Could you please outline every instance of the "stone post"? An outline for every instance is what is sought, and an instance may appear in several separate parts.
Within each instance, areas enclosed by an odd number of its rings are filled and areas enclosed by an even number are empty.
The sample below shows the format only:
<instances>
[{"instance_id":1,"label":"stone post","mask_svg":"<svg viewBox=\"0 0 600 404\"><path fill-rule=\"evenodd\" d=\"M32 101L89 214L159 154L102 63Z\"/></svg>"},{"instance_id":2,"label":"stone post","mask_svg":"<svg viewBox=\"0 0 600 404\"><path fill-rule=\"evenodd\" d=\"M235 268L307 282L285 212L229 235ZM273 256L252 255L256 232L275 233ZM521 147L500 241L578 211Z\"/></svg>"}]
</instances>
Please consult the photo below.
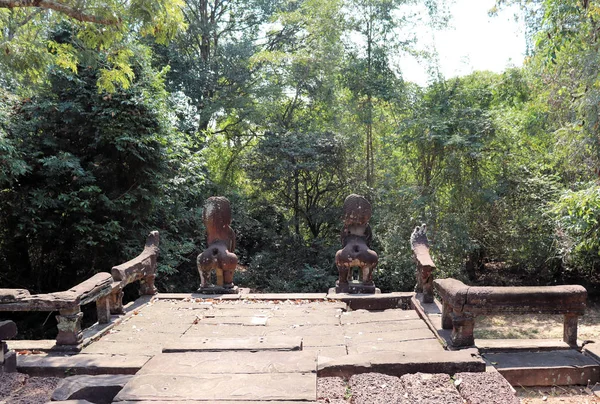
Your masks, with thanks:
<instances>
[{"instance_id":1,"label":"stone post","mask_svg":"<svg viewBox=\"0 0 600 404\"><path fill-rule=\"evenodd\" d=\"M123 304L123 297L124 295L123 288L118 281L119 285L113 287L112 293L109 295L109 299L110 313L116 315L125 314Z\"/></svg>"},{"instance_id":2,"label":"stone post","mask_svg":"<svg viewBox=\"0 0 600 404\"><path fill-rule=\"evenodd\" d=\"M17 334L17 327L13 321L0 321L0 374L4 372L16 372L17 368L16 357L16 352L8 350L7 343L3 340L7 339L12 338Z\"/></svg>"},{"instance_id":3,"label":"stone post","mask_svg":"<svg viewBox=\"0 0 600 404\"><path fill-rule=\"evenodd\" d=\"M110 318L111 314L110 309L109 294L100 298L96 301L97 315L97 320L99 324L106 324L110 322Z\"/></svg>"},{"instance_id":4,"label":"stone post","mask_svg":"<svg viewBox=\"0 0 600 404\"><path fill-rule=\"evenodd\" d=\"M432 273L434 268L427 266L423 266L420 268L421 284L422 282L423 302L426 303L434 303L433 284L433 277Z\"/></svg>"},{"instance_id":5,"label":"stone post","mask_svg":"<svg viewBox=\"0 0 600 404\"><path fill-rule=\"evenodd\" d=\"M140 281L140 289L139 291L140 295L153 295L157 293L157 289L154 284L156 276L154 273L143 277Z\"/></svg>"},{"instance_id":6,"label":"stone post","mask_svg":"<svg viewBox=\"0 0 600 404\"><path fill-rule=\"evenodd\" d=\"M576 347L577 345L578 320L578 315L574 314L565 314L564 319L563 340L572 347Z\"/></svg>"},{"instance_id":7,"label":"stone post","mask_svg":"<svg viewBox=\"0 0 600 404\"><path fill-rule=\"evenodd\" d=\"M443 300L442 303L442 314L441 321L443 330L444 329L453 329L452 314L453 309L452 308L447 302Z\"/></svg>"},{"instance_id":8,"label":"stone post","mask_svg":"<svg viewBox=\"0 0 600 404\"><path fill-rule=\"evenodd\" d=\"M452 344L455 347L466 347L474 345L474 337L473 333L474 327L474 316L470 313L460 312L453 310L452 317L453 328L451 336Z\"/></svg>"},{"instance_id":9,"label":"stone post","mask_svg":"<svg viewBox=\"0 0 600 404\"><path fill-rule=\"evenodd\" d=\"M74 308L64 309L59 311L60 314L56 316L58 322L57 326L59 331L56 339L57 345L72 346L76 351L76 347L81 344L83 340L83 336L81 327L81 323L83 316L79 306L75 306Z\"/></svg>"}]
</instances>

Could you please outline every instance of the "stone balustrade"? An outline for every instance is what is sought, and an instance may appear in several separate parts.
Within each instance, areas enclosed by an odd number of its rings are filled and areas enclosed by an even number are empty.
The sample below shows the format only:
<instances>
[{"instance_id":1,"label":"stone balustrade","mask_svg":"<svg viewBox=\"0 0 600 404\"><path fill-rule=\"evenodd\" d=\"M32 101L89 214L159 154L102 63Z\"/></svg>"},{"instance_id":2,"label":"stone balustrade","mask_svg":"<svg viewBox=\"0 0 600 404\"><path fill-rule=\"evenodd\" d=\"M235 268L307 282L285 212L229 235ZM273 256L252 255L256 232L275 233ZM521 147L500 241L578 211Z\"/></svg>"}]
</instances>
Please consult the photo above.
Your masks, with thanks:
<instances>
[{"instance_id":1,"label":"stone balustrade","mask_svg":"<svg viewBox=\"0 0 600 404\"><path fill-rule=\"evenodd\" d=\"M411 235L411 246L413 253L413 257L416 264L416 270L415 274L416 278L415 293L422 293L424 303L431 303L434 301L433 288L433 272L436 267L430 255L429 242L426 233L426 225L425 224L416 227Z\"/></svg>"},{"instance_id":2,"label":"stone balustrade","mask_svg":"<svg viewBox=\"0 0 600 404\"><path fill-rule=\"evenodd\" d=\"M156 275L157 261L159 250L159 231L153 231L148 235L143 252L135 258L127 262L114 267L111 270L113 280L112 287L112 292L110 296L110 314L124 314L122 300L124 287L133 282L140 280L140 295L153 295L158 292L154 284Z\"/></svg>"},{"instance_id":3,"label":"stone balustrade","mask_svg":"<svg viewBox=\"0 0 600 404\"><path fill-rule=\"evenodd\" d=\"M586 289L580 285L507 287L469 286L455 279L450 278L434 280L435 289L442 299L442 329L452 329L451 342L454 347L464 347L474 345L474 339L473 333L476 315L509 314L564 314L564 323L563 340L572 347L577 347L577 333L578 317L583 315L585 311L587 295Z\"/></svg>"},{"instance_id":4,"label":"stone balustrade","mask_svg":"<svg viewBox=\"0 0 600 404\"><path fill-rule=\"evenodd\" d=\"M0 312L23 311L58 311L57 320L58 333L56 340L56 348L62 350L77 350L81 349L83 338L81 323L83 316L81 306L94 302L96 303L98 324L105 324L109 322L111 314L123 314L123 288L128 284L137 280L141 280L140 294L156 294L156 289L154 285L158 252L159 235L157 231L153 231L148 237L143 252L133 260L112 268L111 273L105 272L95 274L90 278L66 291L43 294L32 294L26 289L0 289Z\"/></svg>"}]
</instances>

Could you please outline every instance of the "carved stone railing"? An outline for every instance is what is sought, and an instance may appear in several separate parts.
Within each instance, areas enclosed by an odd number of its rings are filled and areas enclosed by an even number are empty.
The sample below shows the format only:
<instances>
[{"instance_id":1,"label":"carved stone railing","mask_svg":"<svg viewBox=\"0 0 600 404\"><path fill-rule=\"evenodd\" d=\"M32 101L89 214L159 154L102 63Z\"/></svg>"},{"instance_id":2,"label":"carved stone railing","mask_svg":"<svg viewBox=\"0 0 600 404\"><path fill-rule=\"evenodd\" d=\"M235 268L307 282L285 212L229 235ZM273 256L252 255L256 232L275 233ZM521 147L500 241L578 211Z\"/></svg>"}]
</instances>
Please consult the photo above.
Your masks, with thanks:
<instances>
[{"instance_id":1,"label":"carved stone railing","mask_svg":"<svg viewBox=\"0 0 600 404\"><path fill-rule=\"evenodd\" d=\"M82 341L82 335L81 322L83 315L81 311L81 306L89 303L96 302L99 323L107 323L110 319L108 295L112 292L112 276L108 273L98 273L87 280L66 291L44 294L31 295L26 289L0 289L0 311L58 311L57 321L58 333L56 340L57 346L77 350Z\"/></svg>"},{"instance_id":2,"label":"carved stone railing","mask_svg":"<svg viewBox=\"0 0 600 404\"><path fill-rule=\"evenodd\" d=\"M112 288L112 292L110 296L110 314L124 314L122 299L124 287L138 280L140 281L140 295L153 295L158 292L154 284L156 275L157 261L159 250L159 231L152 231L147 238L144 250L136 258L112 268L111 272L113 279Z\"/></svg>"},{"instance_id":3,"label":"carved stone railing","mask_svg":"<svg viewBox=\"0 0 600 404\"><path fill-rule=\"evenodd\" d=\"M416 263L416 278L415 293L423 293L423 303L431 303L434 301L433 288L433 272L436 267L430 255L428 239L426 233L426 225L424 224L421 226L417 226L411 235L411 246L413 253L413 257Z\"/></svg>"},{"instance_id":4,"label":"carved stone railing","mask_svg":"<svg viewBox=\"0 0 600 404\"><path fill-rule=\"evenodd\" d=\"M6 372L16 372L16 353L13 351L9 351L5 340L13 338L17 333L17 327L13 321L0 321L0 374Z\"/></svg>"},{"instance_id":5,"label":"carved stone railing","mask_svg":"<svg viewBox=\"0 0 600 404\"><path fill-rule=\"evenodd\" d=\"M124 286L137 280L141 280L140 293L144 295L151 295L157 293L154 284L158 251L159 235L157 231L153 231L148 237L143 252L133 260L112 268L111 273L105 272L96 274L87 280L66 291L44 294L31 295L29 291L24 289L0 289L0 312L23 311L58 311L57 320L58 333L56 340L56 348L64 350L80 350L83 340L83 335L81 325L82 317L81 306L94 302L96 303L98 324L105 324L110 322L111 314L123 314L123 308L122 299Z\"/></svg>"},{"instance_id":6,"label":"carved stone railing","mask_svg":"<svg viewBox=\"0 0 600 404\"><path fill-rule=\"evenodd\" d=\"M451 340L452 346L458 347L470 346L474 344L473 333L476 315L509 314L564 314L564 321L563 340L572 347L577 347L577 333L578 317L584 315L586 304L587 292L584 287L576 285L528 287L480 287L468 286L457 280L449 278L434 280L435 289L442 298L442 329L452 329Z\"/></svg>"}]
</instances>

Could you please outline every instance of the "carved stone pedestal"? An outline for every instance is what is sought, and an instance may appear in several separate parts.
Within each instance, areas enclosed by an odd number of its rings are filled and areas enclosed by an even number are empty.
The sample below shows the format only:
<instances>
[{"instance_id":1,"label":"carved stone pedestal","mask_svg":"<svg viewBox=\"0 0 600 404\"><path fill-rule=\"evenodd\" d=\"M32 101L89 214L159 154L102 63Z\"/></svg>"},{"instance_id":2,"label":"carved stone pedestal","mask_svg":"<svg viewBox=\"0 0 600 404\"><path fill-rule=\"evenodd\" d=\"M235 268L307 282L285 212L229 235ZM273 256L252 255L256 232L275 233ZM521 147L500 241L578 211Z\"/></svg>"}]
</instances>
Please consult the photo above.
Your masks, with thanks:
<instances>
[{"instance_id":1,"label":"carved stone pedestal","mask_svg":"<svg viewBox=\"0 0 600 404\"><path fill-rule=\"evenodd\" d=\"M80 310L79 305L76 308L60 310L60 315L56 315L57 322L58 334L56 339L57 345L55 348L62 351L80 351L83 340L83 335L81 325L83 314Z\"/></svg>"},{"instance_id":2,"label":"carved stone pedestal","mask_svg":"<svg viewBox=\"0 0 600 404\"><path fill-rule=\"evenodd\" d=\"M474 327L474 317L471 313L459 312L455 312L451 313L453 328L451 336L452 345L456 347L465 347L474 345L474 337L473 333Z\"/></svg>"},{"instance_id":3,"label":"carved stone pedestal","mask_svg":"<svg viewBox=\"0 0 600 404\"><path fill-rule=\"evenodd\" d=\"M380 289L373 284L365 284L359 281L350 281L347 283L340 283L338 279L336 282L336 287L331 289L336 293L362 294L379 294L381 293Z\"/></svg>"},{"instance_id":4,"label":"carved stone pedestal","mask_svg":"<svg viewBox=\"0 0 600 404\"><path fill-rule=\"evenodd\" d=\"M197 291L198 293L205 294L238 294L239 290L238 286L234 286L230 288L219 286L213 285L209 285L211 286L200 287Z\"/></svg>"}]
</instances>

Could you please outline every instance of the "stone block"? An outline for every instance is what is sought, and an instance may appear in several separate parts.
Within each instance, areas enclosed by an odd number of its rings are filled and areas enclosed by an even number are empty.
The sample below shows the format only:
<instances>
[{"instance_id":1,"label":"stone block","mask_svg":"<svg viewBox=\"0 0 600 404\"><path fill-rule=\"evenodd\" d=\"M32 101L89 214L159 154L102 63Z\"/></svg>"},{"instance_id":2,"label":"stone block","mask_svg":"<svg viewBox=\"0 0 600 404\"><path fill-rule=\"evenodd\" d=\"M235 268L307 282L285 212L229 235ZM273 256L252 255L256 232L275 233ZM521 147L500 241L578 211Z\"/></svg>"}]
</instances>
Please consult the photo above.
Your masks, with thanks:
<instances>
[{"instance_id":1,"label":"stone block","mask_svg":"<svg viewBox=\"0 0 600 404\"><path fill-rule=\"evenodd\" d=\"M512 385L533 386L576 385L592 385L600 381L600 365L593 359L575 350L566 350L542 352L486 353L485 357L498 371Z\"/></svg>"},{"instance_id":2,"label":"stone block","mask_svg":"<svg viewBox=\"0 0 600 404\"><path fill-rule=\"evenodd\" d=\"M16 372L17 370L17 355L15 351L8 351L3 354L4 356L3 361L0 361L0 370L4 372L9 373Z\"/></svg>"},{"instance_id":3,"label":"stone block","mask_svg":"<svg viewBox=\"0 0 600 404\"><path fill-rule=\"evenodd\" d=\"M7 320L9 321L0 321L0 341L9 339L14 338L17 334L17 329L16 325L13 321Z\"/></svg>"},{"instance_id":4,"label":"stone block","mask_svg":"<svg viewBox=\"0 0 600 404\"><path fill-rule=\"evenodd\" d=\"M60 383L51 396L52 401L75 400L86 400L92 403L99 404L110 404L116 395L133 376L127 375L98 375L94 376L86 375L79 375L65 378Z\"/></svg>"},{"instance_id":5,"label":"stone block","mask_svg":"<svg viewBox=\"0 0 600 404\"><path fill-rule=\"evenodd\" d=\"M188 375L193 376L203 374L231 374L292 373L315 373L317 364L317 353L301 351L293 352L228 352L201 352L167 353L154 356L136 375L153 374Z\"/></svg>"},{"instance_id":6,"label":"stone block","mask_svg":"<svg viewBox=\"0 0 600 404\"><path fill-rule=\"evenodd\" d=\"M134 374L150 359L148 356L132 355L111 355L89 354L80 354L71 356L59 355L49 355L45 356L37 355L20 355L18 358L18 368L20 372L25 373L31 376L52 377L64 377L70 375L79 375L84 374L88 375L111 374Z\"/></svg>"},{"instance_id":7,"label":"stone block","mask_svg":"<svg viewBox=\"0 0 600 404\"><path fill-rule=\"evenodd\" d=\"M228 351L298 351L302 350L302 338L289 336L272 336L268 337L227 338L199 338L195 339L189 338L168 342L163 345L163 352L205 352Z\"/></svg>"},{"instance_id":8,"label":"stone block","mask_svg":"<svg viewBox=\"0 0 600 404\"><path fill-rule=\"evenodd\" d=\"M368 355L360 354L353 354L325 361L319 361L317 373L319 377L331 376L350 377L355 374L375 372L399 376L410 373L445 373L451 375L461 371L470 372L480 372L485 371L486 364L477 354L476 350L469 349L460 351L421 351L417 348L407 352L379 351L372 352Z\"/></svg>"},{"instance_id":9,"label":"stone block","mask_svg":"<svg viewBox=\"0 0 600 404\"><path fill-rule=\"evenodd\" d=\"M229 400L234 401L314 401L316 397L316 373L308 373L227 374L174 375L166 373L135 376L115 398L115 401L139 401L148 400L165 402L172 401L208 401L212 402Z\"/></svg>"}]
</instances>

